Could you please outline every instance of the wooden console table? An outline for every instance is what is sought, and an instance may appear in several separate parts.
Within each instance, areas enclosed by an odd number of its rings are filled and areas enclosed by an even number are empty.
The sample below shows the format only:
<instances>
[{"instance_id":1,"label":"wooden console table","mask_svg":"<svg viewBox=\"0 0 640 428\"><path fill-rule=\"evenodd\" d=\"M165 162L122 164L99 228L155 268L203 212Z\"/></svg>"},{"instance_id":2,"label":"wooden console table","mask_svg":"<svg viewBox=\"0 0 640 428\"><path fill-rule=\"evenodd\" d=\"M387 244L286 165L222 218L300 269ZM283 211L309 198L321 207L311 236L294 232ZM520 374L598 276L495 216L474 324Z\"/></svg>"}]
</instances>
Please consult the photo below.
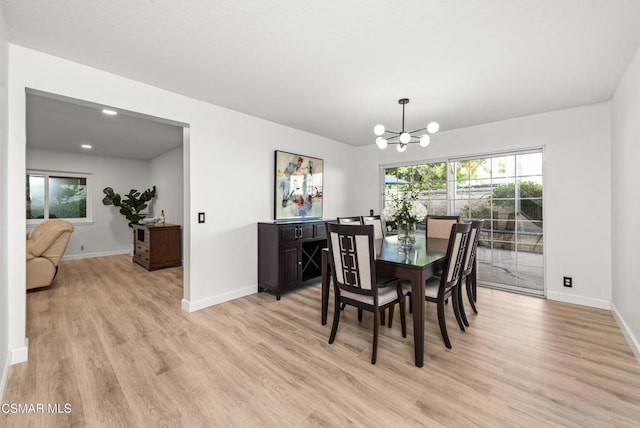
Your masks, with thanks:
<instances>
[{"instance_id":1,"label":"wooden console table","mask_svg":"<svg viewBox=\"0 0 640 428\"><path fill-rule=\"evenodd\" d=\"M133 261L151 271L157 269L169 267L181 266L181 229L180 225L166 224L164 225L133 225L133 242L134 250Z\"/></svg>"}]
</instances>

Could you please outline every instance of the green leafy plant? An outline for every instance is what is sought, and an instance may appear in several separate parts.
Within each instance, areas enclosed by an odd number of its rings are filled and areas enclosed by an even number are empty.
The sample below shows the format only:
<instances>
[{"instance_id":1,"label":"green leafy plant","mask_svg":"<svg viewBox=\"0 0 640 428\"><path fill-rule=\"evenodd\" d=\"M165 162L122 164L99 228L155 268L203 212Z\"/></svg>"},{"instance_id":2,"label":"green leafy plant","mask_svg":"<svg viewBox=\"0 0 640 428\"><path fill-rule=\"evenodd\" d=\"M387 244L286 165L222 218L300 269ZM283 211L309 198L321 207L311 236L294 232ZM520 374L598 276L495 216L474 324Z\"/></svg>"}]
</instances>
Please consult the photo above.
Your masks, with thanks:
<instances>
[{"instance_id":1,"label":"green leafy plant","mask_svg":"<svg viewBox=\"0 0 640 428\"><path fill-rule=\"evenodd\" d=\"M542 219L542 200L543 188L541 184L530 181L524 181L519 183L520 213L525 217L529 219L536 220ZM516 186L513 182L509 184L499 186L493 189L493 203L495 206L514 207L514 202Z\"/></svg>"},{"instance_id":2,"label":"green leafy plant","mask_svg":"<svg viewBox=\"0 0 640 428\"><path fill-rule=\"evenodd\" d=\"M154 185L152 189L148 189L141 193L136 189L131 189L129 193L122 198L119 193L115 193L111 187L107 187L103 189L103 193L106 195L102 201L104 205L113 205L120 208L119 212L126 217L129 222L129 227L137 223L144 218L144 214L140 214L141 211L148 207L147 203L156 196L156 188Z\"/></svg>"},{"instance_id":3,"label":"green leafy plant","mask_svg":"<svg viewBox=\"0 0 640 428\"><path fill-rule=\"evenodd\" d=\"M470 204L463 206L460 210L460 214L463 219L491 219L491 211L487 203L483 202L475 205Z\"/></svg>"},{"instance_id":4,"label":"green leafy plant","mask_svg":"<svg viewBox=\"0 0 640 428\"><path fill-rule=\"evenodd\" d=\"M519 198L541 198L543 191L542 185L531 181L524 181L519 183ZM515 193L516 187L515 183L504 184L493 189L492 195L494 199L511 199L515 198Z\"/></svg>"}]
</instances>

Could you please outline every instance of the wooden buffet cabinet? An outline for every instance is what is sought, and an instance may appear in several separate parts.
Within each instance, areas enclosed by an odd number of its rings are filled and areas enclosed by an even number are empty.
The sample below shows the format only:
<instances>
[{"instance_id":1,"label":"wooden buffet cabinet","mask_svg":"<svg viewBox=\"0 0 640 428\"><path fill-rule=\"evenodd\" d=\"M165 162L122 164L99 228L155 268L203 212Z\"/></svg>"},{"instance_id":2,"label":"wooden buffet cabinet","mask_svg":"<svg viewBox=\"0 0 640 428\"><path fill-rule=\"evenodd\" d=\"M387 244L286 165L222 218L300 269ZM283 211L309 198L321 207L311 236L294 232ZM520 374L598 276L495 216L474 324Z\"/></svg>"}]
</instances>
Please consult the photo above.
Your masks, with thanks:
<instances>
[{"instance_id":1,"label":"wooden buffet cabinet","mask_svg":"<svg viewBox=\"0 0 640 428\"><path fill-rule=\"evenodd\" d=\"M133 225L133 242L134 250L133 261L151 271L157 269L169 267L181 266L181 227L178 225L166 224L164 225Z\"/></svg>"},{"instance_id":2,"label":"wooden buffet cabinet","mask_svg":"<svg viewBox=\"0 0 640 428\"><path fill-rule=\"evenodd\" d=\"M282 292L296 287L311 279L321 276L321 249L327 246L325 221L306 221L281 223L275 222L264 222L258 223L258 291L268 290L274 292L279 300Z\"/></svg>"}]
</instances>

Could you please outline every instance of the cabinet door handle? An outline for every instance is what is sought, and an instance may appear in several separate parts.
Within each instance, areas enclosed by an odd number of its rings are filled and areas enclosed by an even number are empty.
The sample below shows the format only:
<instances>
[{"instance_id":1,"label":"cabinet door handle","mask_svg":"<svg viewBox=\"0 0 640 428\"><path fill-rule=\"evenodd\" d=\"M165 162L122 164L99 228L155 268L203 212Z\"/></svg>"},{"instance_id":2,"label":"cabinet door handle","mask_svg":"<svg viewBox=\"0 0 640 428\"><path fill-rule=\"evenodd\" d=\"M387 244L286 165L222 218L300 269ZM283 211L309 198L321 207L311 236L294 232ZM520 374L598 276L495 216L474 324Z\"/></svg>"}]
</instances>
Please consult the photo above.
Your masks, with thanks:
<instances>
[{"instance_id":1,"label":"cabinet door handle","mask_svg":"<svg viewBox=\"0 0 640 428\"><path fill-rule=\"evenodd\" d=\"M302 238L303 236L303 229L301 228L300 227L299 232L300 232L299 237Z\"/></svg>"},{"instance_id":2,"label":"cabinet door handle","mask_svg":"<svg viewBox=\"0 0 640 428\"><path fill-rule=\"evenodd\" d=\"M294 238L297 239L299 238L299 229L297 226L295 229Z\"/></svg>"}]
</instances>

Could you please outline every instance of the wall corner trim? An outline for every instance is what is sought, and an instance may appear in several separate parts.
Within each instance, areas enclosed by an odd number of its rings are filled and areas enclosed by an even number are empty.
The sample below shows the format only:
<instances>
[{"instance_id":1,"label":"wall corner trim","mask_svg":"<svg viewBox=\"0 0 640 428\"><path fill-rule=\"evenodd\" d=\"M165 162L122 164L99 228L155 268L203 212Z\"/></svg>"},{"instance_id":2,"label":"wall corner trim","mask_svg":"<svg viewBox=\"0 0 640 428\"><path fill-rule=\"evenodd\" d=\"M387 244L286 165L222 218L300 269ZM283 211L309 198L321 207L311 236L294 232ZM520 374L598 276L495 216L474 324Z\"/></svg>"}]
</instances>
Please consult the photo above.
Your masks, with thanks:
<instances>
[{"instance_id":1,"label":"wall corner trim","mask_svg":"<svg viewBox=\"0 0 640 428\"><path fill-rule=\"evenodd\" d=\"M623 334L636 358L636 359L640 365L640 343L634 335L622 316L615 306L613 302L611 302L611 311L615 320Z\"/></svg>"},{"instance_id":2,"label":"wall corner trim","mask_svg":"<svg viewBox=\"0 0 640 428\"><path fill-rule=\"evenodd\" d=\"M128 248L126 249L112 250L108 251L96 252L77 254L65 255L62 259L63 261L83 259L102 257L126 254L133 254L133 248Z\"/></svg>"},{"instance_id":3,"label":"wall corner trim","mask_svg":"<svg viewBox=\"0 0 640 428\"><path fill-rule=\"evenodd\" d=\"M22 346L10 350L9 364L12 365L28 361L28 338L25 338L24 346Z\"/></svg>"},{"instance_id":4,"label":"wall corner trim","mask_svg":"<svg viewBox=\"0 0 640 428\"><path fill-rule=\"evenodd\" d=\"M241 289L193 301L182 299L182 310L186 312L192 312L229 301L249 295L257 293L257 285L253 285Z\"/></svg>"},{"instance_id":5,"label":"wall corner trim","mask_svg":"<svg viewBox=\"0 0 640 428\"><path fill-rule=\"evenodd\" d=\"M547 291L547 299L552 300L568 303L597 308L602 309L611 310L611 302L607 300L588 297L552 291Z\"/></svg>"}]
</instances>

